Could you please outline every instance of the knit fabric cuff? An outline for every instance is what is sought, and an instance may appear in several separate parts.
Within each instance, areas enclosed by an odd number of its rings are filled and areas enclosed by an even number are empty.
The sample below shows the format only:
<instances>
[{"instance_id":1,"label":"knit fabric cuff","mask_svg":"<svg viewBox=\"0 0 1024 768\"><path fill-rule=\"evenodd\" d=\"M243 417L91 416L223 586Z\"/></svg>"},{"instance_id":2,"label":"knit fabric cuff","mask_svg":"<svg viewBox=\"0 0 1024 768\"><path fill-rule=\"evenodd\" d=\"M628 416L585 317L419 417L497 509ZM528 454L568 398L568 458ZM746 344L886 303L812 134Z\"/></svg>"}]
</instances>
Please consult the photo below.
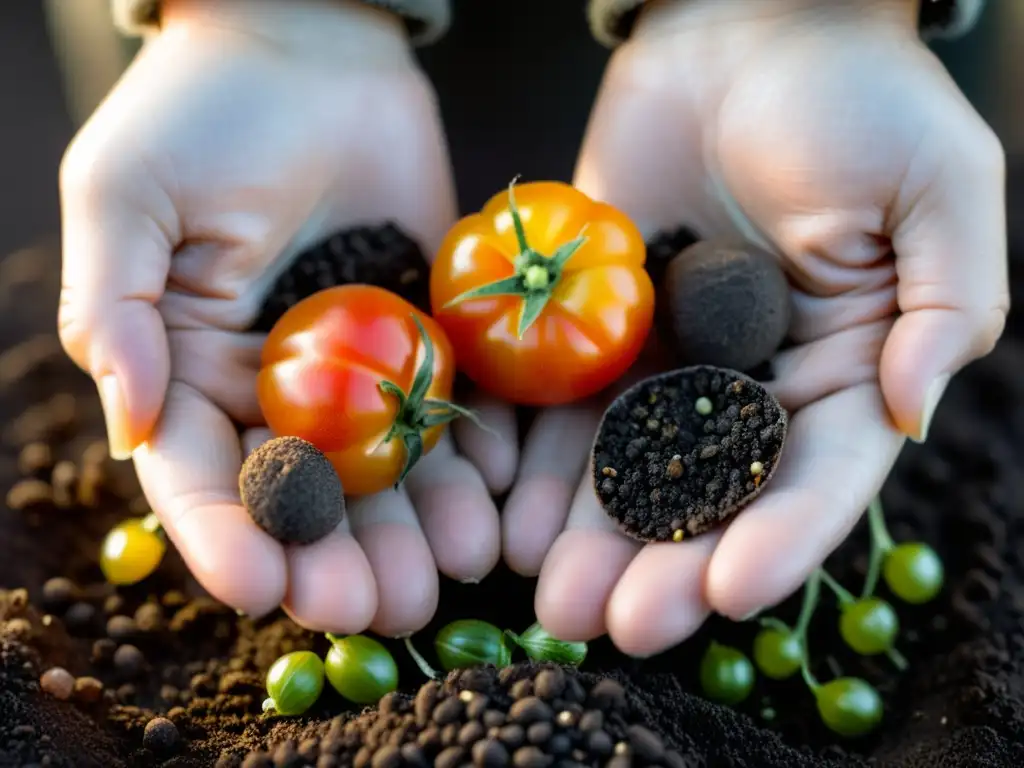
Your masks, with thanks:
<instances>
[{"instance_id":1,"label":"knit fabric cuff","mask_svg":"<svg viewBox=\"0 0 1024 768\"><path fill-rule=\"evenodd\" d=\"M985 5L985 0L921 0L920 23L922 34L926 39L943 38L955 38L965 33L975 24ZM607 47L613 47L627 40L644 0L589 0L588 16L591 29L596 39Z\"/></svg>"},{"instance_id":2,"label":"knit fabric cuff","mask_svg":"<svg viewBox=\"0 0 1024 768\"><path fill-rule=\"evenodd\" d=\"M419 46L430 44L442 37L450 25L451 17L451 0L361 0L365 3L395 13L405 20L412 43ZM115 22L120 30L126 34L136 36L158 29L160 25L160 0L112 0L112 9Z\"/></svg>"}]
</instances>

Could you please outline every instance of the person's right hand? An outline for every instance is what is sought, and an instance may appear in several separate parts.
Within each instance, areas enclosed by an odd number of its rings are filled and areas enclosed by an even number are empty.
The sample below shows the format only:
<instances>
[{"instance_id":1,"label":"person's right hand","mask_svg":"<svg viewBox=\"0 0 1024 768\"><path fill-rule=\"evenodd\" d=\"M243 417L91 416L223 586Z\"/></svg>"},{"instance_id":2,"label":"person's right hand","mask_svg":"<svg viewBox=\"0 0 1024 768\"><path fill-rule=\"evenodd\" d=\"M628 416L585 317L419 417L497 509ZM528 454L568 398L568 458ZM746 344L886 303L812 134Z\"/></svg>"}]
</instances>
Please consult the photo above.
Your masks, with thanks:
<instances>
[{"instance_id":1,"label":"person's right hand","mask_svg":"<svg viewBox=\"0 0 1024 768\"><path fill-rule=\"evenodd\" d=\"M454 218L455 206L447 154L432 91L415 62L399 19L345 0L283 0L252 3L241 0L164 0L162 27L70 146L61 170L64 263L59 325L65 350L98 383L114 458L133 457L145 493L164 528L199 581L217 598L248 614L261 615L282 604L300 624L343 634L371 628L390 637L416 631L428 622L436 608L439 570L457 579L478 581L495 565L500 552L498 515L482 479L445 439L420 465L403 489L355 501L342 528L311 546L285 549L257 528L239 503L238 478L243 452L234 423L260 427L254 384L263 336L247 332L272 281L305 246L345 226L394 220L431 254Z\"/></svg>"}]
</instances>

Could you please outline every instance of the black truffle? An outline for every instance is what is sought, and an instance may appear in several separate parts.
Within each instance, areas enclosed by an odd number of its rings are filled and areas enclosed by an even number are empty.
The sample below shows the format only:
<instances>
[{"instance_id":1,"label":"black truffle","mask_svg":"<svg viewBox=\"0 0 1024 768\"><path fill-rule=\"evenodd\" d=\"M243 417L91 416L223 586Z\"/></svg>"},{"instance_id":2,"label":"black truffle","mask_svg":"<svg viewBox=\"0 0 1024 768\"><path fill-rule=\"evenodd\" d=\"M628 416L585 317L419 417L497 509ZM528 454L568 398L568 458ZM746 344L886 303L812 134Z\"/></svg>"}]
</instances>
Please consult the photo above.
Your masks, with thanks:
<instances>
[{"instance_id":1,"label":"black truffle","mask_svg":"<svg viewBox=\"0 0 1024 768\"><path fill-rule=\"evenodd\" d=\"M683 365L711 365L747 371L770 359L779 348L787 333L791 314L789 287L785 274L774 256L752 244L740 241L701 241L683 250L669 263L659 290L659 326Z\"/></svg>"},{"instance_id":2,"label":"black truffle","mask_svg":"<svg viewBox=\"0 0 1024 768\"><path fill-rule=\"evenodd\" d=\"M270 288L251 330L266 332L295 304L321 290L344 284L358 283L379 286L399 295L429 314L429 266L418 243L391 222L376 226L360 226L336 232L297 255Z\"/></svg>"},{"instance_id":3,"label":"black truffle","mask_svg":"<svg viewBox=\"0 0 1024 768\"><path fill-rule=\"evenodd\" d=\"M782 452L788 424L787 414L775 397L754 380L736 371L708 366L695 366L647 378L621 394L605 412L593 447L592 468L596 492L604 508L628 536L643 541L678 541L708 530L734 516L766 487L774 472Z\"/></svg>"},{"instance_id":4,"label":"black truffle","mask_svg":"<svg viewBox=\"0 0 1024 768\"><path fill-rule=\"evenodd\" d=\"M242 467L239 484L242 501L257 525L280 542L288 544L309 544L322 538L336 528L343 518L345 509L342 485L332 465L325 455L307 441L294 437L279 437L266 442L251 454Z\"/></svg>"}]
</instances>

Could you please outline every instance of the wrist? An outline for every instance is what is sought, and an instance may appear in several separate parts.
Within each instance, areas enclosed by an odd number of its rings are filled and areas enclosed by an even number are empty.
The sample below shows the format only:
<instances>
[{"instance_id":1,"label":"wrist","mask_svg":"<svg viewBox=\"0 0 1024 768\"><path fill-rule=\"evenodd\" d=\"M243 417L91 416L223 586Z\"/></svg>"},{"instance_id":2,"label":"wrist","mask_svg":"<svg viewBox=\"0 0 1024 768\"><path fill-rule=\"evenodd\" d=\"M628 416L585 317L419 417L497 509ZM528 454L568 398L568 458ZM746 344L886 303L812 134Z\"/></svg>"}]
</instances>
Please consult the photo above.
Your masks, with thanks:
<instances>
[{"instance_id":1,"label":"wrist","mask_svg":"<svg viewBox=\"0 0 1024 768\"><path fill-rule=\"evenodd\" d=\"M710 27L736 28L741 27L765 29L798 23L834 24L839 23L871 23L916 32L921 0L649 0L642 9L633 32L634 35L664 35L700 30L705 31Z\"/></svg>"},{"instance_id":2,"label":"wrist","mask_svg":"<svg viewBox=\"0 0 1024 768\"><path fill-rule=\"evenodd\" d=\"M411 48L403 21L391 13L354 0L162 0L161 25L164 32L195 29L219 29L241 34L262 41L284 53L336 64L347 59L358 63L397 64L408 65L412 60Z\"/></svg>"}]
</instances>

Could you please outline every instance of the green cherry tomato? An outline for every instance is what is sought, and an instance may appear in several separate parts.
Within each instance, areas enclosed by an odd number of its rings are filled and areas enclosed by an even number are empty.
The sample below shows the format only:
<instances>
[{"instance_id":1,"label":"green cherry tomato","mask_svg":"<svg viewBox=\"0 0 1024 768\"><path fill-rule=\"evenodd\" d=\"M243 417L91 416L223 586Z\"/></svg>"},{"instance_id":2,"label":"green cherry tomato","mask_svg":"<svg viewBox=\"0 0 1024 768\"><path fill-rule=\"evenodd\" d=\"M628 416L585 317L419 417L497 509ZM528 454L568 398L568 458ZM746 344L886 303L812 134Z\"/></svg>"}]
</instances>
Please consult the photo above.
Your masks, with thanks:
<instances>
[{"instance_id":1,"label":"green cherry tomato","mask_svg":"<svg viewBox=\"0 0 1024 768\"><path fill-rule=\"evenodd\" d=\"M755 679L754 667L748 658L740 650L712 642L703 656L700 666L700 680L703 691L708 698L721 704L735 705L747 698L753 687Z\"/></svg>"},{"instance_id":2,"label":"green cherry tomato","mask_svg":"<svg viewBox=\"0 0 1024 768\"><path fill-rule=\"evenodd\" d=\"M586 658L588 647L585 642L576 642L562 641L555 638L535 622L520 635L510 632L506 633L521 648L532 661L540 663L546 662L576 666L580 666Z\"/></svg>"},{"instance_id":3,"label":"green cherry tomato","mask_svg":"<svg viewBox=\"0 0 1024 768\"><path fill-rule=\"evenodd\" d=\"M373 704L386 694L398 688L398 669L392 654L378 641L362 635L353 635L341 638L332 638L332 646L327 656L325 666L327 679L335 690L346 699L357 704Z\"/></svg>"},{"instance_id":4,"label":"green cherry tomato","mask_svg":"<svg viewBox=\"0 0 1024 768\"><path fill-rule=\"evenodd\" d=\"M496 626L485 621L465 619L454 621L442 628L435 637L435 648L437 656L442 666L446 671L484 665L493 665L499 668L508 666L511 660L511 651L505 641L504 633Z\"/></svg>"},{"instance_id":5,"label":"green cherry tomato","mask_svg":"<svg viewBox=\"0 0 1024 768\"><path fill-rule=\"evenodd\" d=\"M909 542L898 545L888 553L883 566L883 577L890 590L903 601L912 604L923 604L933 599L942 588L944 580L944 569L942 561L936 552L926 544L918 542Z\"/></svg>"},{"instance_id":6,"label":"green cherry tomato","mask_svg":"<svg viewBox=\"0 0 1024 768\"><path fill-rule=\"evenodd\" d=\"M264 703L264 710L288 716L299 715L303 713L317 701L323 689L325 672L324 665L319 656L310 651L298 651L286 654L275 661L268 671L266 685L269 697Z\"/></svg>"},{"instance_id":7,"label":"green cherry tomato","mask_svg":"<svg viewBox=\"0 0 1024 768\"><path fill-rule=\"evenodd\" d=\"M803 656L803 647L800 639L792 633L769 627L761 630L754 639L753 656L758 669L769 678L776 680L783 680L789 678L800 669Z\"/></svg>"},{"instance_id":8,"label":"green cherry tomato","mask_svg":"<svg viewBox=\"0 0 1024 768\"><path fill-rule=\"evenodd\" d=\"M873 687L862 679L846 677L836 679L823 685L815 692L817 707L822 720L829 729L843 737L854 737L866 734L875 728L882 719L883 707L880 696Z\"/></svg>"},{"instance_id":9,"label":"green cherry tomato","mask_svg":"<svg viewBox=\"0 0 1024 768\"><path fill-rule=\"evenodd\" d=\"M870 597L857 600L847 606L843 607L839 626L841 635L848 646L861 655L874 655L886 652L892 647L899 631L899 622L896 612L888 602L877 597Z\"/></svg>"}]
</instances>

